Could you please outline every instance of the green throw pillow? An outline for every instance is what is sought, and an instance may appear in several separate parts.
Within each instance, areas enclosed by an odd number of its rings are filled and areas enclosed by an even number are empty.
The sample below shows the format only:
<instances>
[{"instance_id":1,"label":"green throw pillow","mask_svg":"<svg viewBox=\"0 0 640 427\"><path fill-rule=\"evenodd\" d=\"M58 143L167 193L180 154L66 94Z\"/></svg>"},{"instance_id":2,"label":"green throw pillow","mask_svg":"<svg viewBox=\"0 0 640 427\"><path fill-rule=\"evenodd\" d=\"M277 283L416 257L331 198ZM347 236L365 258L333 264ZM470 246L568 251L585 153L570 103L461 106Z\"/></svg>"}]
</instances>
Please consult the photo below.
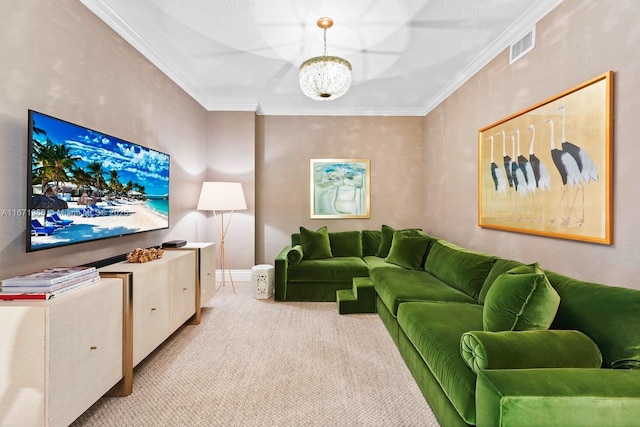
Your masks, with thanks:
<instances>
[{"instance_id":1,"label":"green throw pillow","mask_svg":"<svg viewBox=\"0 0 640 427\"><path fill-rule=\"evenodd\" d=\"M391 227L386 225L382 225L380 243L376 256L384 258L388 255L392 244L393 236L395 230Z\"/></svg>"},{"instance_id":2,"label":"green throw pillow","mask_svg":"<svg viewBox=\"0 0 640 427\"><path fill-rule=\"evenodd\" d=\"M525 265L518 261L498 258L494 263L489 273L484 282L479 294L478 301L481 304L483 304L489 289L494 282L497 277L506 272L514 268L519 267Z\"/></svg>"},{"instance_id":3,"label":"green throw pillow","mask_svg":"<svg viewBox=\"0 0 640 427\"><path fill-rule=\"evenodd\" d=\"M289 264L298 264L302 261L303 257L303 250L301 245L294 245L287 253L287 260Z\"/></svg>"},{"instance_id":4,"label":"green throw pillow","mask_svg":"<svg viewBox=\"0 0 640 427\"><path fill-rule=\"evenodd\" d=\"M375 256L380 246L381 238L381 230L362 230L362 244L363 256Z\"/></svg>"},{"instance_id":5,"label":"green throw pillow","mask_svg":"<svg viewBox=\"0 0 640 427\"><path fill-rule=\"evenodd\" d=\"M553 321L560 303L560 298L549 282L544 272L536 262L535 264L516 267L501 275L496 279L488 291L484 302L483 315L483 327L485 331L508 331L548 329Z\"/></svg>"},{"instance_id":6,"label":"green throw pillow","mask_svg":"<svg viewBox=\"0 0 640 427\"><path fill-rule=\"evenodd\" d=\"M400 231L396 231L393 236L392 244L388 255L385 259L386 262L398 265L407 269L417 270L422 269L422 264L430 239L427 235L421 234L410 235Z\"/></svg>"},{"instance_id":7,"label":"green throw pillow","mask_svg":"<svg viewBox=\"0 0 640 427\"><path fill-rule=\"evenodd\" d=\"M330 242L328 235L328 231L326 225L315 231L309 230L304 227L300 227L301 243L305 259L319 259L332 258Z\"/></svg>"},{"instance_id":8,"label":"green throw pillow","mask_svg":"<svg viewBox=\"0 0 640 427\"><path fill-rule=\"evenodd\" d=\"M394 234L396 231L400 231L408 234L413 235L422 230L418 228L413 228L405 229L401 230L396 230L391 227L386 225L382 225L381 233L380 242L376 256L383 258L387 257L391 248L393 240Z\"/></svg>"}]
</instances>

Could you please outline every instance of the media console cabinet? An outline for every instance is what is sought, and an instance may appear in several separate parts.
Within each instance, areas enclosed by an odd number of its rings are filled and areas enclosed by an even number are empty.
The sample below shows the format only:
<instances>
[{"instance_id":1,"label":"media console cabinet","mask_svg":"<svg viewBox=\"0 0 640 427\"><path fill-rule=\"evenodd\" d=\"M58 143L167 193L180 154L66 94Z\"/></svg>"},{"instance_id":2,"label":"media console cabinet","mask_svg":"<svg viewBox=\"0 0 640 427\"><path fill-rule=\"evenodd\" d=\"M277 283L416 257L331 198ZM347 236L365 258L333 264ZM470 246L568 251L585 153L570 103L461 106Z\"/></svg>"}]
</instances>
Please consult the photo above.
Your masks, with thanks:
<instances>
[{"instance_id":1,"label":"media console cabinet","mask_svg":"<svg viewBox=\"0 0 640 427\"><path fill-rule=\"evenodd\" d=\"M215 293L215 245L210 243L193 243L183 247L165 251L161 259L145 263L118 262L99 268L101 280L94 284L66 293L48 301L0 301L0 418L0 425L41 426L69 425L103 395L126 396L133 391L133 369L139 363L183 324L199 324L201 308Z\"/></svg>"},{"instance_id":2,"label":"media console cabinet","mask_svg":"<svg viewBox=\"0 0 640 427\"><path fill-rule=\"evenodd\" d=\"M0 425L29 426L67 426L123 378L122 355L123 306L121 279L103 279L96 283L64 294L47 301L1 301L0 307Z\"/></svg>"}]
</instances>

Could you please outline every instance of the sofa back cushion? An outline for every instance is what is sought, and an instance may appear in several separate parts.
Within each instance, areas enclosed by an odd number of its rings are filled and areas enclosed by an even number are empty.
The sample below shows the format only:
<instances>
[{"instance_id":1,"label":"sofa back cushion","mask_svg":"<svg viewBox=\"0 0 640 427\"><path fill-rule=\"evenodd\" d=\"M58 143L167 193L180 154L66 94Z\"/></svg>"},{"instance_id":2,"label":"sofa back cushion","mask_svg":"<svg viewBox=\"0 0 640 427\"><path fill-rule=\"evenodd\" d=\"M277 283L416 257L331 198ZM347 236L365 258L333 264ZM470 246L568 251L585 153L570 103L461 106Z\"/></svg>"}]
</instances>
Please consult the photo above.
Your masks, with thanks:
<instances>
[{"instance_id":1,"label":"sofa back cushion","mask_svg":"<svg viewBox=\"0 0 640 427\"><path fill-rule=\"evenodd\" d=\"M432 245L428 253L425 264L425 270L450 286L461 291L477 300L481 289L490 271L495 260L494 256L478 252L467 250L444 240L437 240Z\"/></svg>"},{"instance_id":2,"label":"sofa back cushion","mask_svg":"<svg viewBox=\"0 0 640 427\"><path fill-rule=\"evenodd\" d=\"M362 237L361 231L344 231L342 232L332 232L328 233L329 237L332 255L335 257L358 257L362 258L363 254Z\"/></svg>"},{"instance_id":3,"label":"sofa back cushion","mask_svg":"<svg viewBox=\"0 0 640 427\"><path fill-rule=\"evenodd\" d=\"M573 329L581 331L590 337L599 347L603 357L603 366L613 368L631 368L640 369L640 291L631 289L586 282L546 270L547 278L560 296L560 304L551 329Z\"/></svg>"}]
</instances>

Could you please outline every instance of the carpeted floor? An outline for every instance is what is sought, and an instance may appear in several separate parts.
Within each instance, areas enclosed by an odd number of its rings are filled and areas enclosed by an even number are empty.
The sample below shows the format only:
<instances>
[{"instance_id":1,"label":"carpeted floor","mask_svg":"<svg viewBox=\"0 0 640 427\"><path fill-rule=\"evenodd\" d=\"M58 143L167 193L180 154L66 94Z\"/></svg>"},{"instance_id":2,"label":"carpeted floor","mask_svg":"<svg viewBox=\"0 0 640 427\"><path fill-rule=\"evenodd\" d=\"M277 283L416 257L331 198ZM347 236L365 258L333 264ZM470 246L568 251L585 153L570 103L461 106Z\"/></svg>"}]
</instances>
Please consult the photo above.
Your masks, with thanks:
<instances>
[{"instance_id":1,"label":"carpeted floor","mask_svg":"<svg viewBox=\"0 0 640 427\"><path fill-rule=\"evenodd\" d=\"M236 283L237 294L233 295L230 286L222 287L203 310L202 323L196 326L185 325L135 368L133 394L123 398L102 398L75 422L73 426L406 426L438 426L436 419L410 374L392 340L377 315L338 315L335 303L287 303L253 299L251 283Z\"/></svg>"}]
</instances>

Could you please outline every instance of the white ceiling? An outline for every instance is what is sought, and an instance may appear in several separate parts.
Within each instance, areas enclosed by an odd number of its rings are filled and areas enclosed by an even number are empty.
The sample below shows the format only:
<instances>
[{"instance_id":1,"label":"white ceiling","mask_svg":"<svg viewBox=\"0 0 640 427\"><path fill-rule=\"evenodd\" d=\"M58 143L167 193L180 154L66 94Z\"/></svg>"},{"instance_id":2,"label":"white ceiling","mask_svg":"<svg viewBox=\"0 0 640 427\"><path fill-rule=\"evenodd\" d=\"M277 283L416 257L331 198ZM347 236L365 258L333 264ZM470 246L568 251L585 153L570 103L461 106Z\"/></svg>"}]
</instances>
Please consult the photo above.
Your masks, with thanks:
<instances>
[{"instance_id":1,"label":"white ceiling","mask_svg":"<svg viewBox=\"0 0 640 427\"><path fill-rule=\"evenodd\" d=\"M562 0L80 0L91 10L203 106L210 111L252 111L272 115L424 115L436 106L489 61L523 35ZM302 95L298 82L298 64L311 57L321 55L323 50L323 32L315 23L322 15L334 19L334 26L327 30L327 53L348 59L353 66L353 83L347 95L332 101L314 101Z\"/></svg>"}]
</instances>

